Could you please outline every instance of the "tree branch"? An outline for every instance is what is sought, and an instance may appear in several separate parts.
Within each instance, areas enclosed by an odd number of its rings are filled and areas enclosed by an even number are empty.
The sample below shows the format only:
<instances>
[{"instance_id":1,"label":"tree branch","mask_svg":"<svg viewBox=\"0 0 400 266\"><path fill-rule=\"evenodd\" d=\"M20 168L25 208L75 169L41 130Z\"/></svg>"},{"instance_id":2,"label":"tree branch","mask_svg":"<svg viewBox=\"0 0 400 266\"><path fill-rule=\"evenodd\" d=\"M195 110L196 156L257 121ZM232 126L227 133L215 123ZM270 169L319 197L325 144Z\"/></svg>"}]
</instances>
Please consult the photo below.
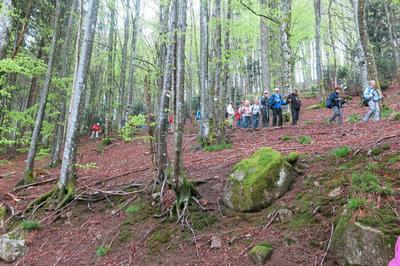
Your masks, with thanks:
<instances>
[{"instance_id":1,"label":"tree branch","mask_svg":"<svg viewBox=\"0 0 400 266\"><path fill-rule=\"evenodd\" d=\"M255 15L261 17L262 17L278 25L280 24L280 21L274 18L267 16L263 14L258 13L249 6L246 4L241 0L240 1L241 5L242 5L250 11Z\"/></svg>"}]
</instances>

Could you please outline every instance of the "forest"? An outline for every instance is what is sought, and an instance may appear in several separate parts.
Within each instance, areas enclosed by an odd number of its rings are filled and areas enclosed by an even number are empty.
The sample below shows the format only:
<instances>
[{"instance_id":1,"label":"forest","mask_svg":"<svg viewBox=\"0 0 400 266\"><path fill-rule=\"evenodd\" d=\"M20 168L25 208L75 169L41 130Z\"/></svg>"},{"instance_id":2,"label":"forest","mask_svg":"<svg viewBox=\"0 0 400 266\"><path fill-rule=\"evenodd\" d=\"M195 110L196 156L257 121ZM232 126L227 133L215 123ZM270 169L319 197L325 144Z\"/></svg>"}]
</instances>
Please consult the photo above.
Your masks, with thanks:
<instances>
[{"instance_id":1,"label":"forest","mask_svg":"<svg viewBox=\"0 0 400 266\"><path fill-rule=\"evenodd\" d=\"M257 265L400 265L400 0L23 0L0 0L0 265Z\"/></svg>"}]
</instances>

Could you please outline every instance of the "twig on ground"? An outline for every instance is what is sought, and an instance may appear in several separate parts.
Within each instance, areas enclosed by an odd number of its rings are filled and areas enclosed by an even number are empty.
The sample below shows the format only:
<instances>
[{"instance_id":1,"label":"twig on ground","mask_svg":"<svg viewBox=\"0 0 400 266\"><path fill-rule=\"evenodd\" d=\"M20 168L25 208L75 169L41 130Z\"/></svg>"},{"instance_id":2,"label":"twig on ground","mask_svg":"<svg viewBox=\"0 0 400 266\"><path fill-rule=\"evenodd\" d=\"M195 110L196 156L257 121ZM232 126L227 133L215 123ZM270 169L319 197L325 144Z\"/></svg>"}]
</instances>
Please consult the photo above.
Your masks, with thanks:
<instances>
[{"instance_id":1,"label":"twig on ground","mask_svg":"<svg viewBox=\"0 0 400 266\"><path fill-rule=\"evenodd\" d=\"M0 178L5 178L13 175L17 172L14 171L12 172L11 172L3 174L0 175Z\"/></svg>"},{"instance_id":2,"label":"twig on ground","mask_svg":"<svg viewBox=\"0 0 400 266\"><path fill-rule=\"evenodd\" d=\"M386 203L387 206L391 209L392 209L395 214L396 214L398 221L400 221L400 215L399 214L390 204Z\"/></svg>"},{"instance_id":3,"label":"twig on ground","mask_svg":"<svg viewBox=\"0 0 400 266\"><path fill-rule=\"evenodd\" d=\"M17 203L21 201L20 199L19 199L14 195L10 193L5 194L7 195L13 200Z\"/></svg>"},{"instance_id":4,"label":"twig on ground","mask_svg":"<svg viewBox=\"0 0 400 266\"><path fill-rule=\"evenodd\" d=\"M333 235L334 229L334 225L332 221L331 224L331 232L328 244L323 257L320 263L320 266L322 266L328 252L330 247Z\"/></svg>"},{"instance_id":5,"label":"twig on ground","mask_svg":"<svg viewBox=\"0 0 400 266\"><path fill-rule=\"evenodd\" d=\"M277 216L279 214L277 210L270 220L263 228L262 230L264 231L265 230L270 226Z\"/></svg>"},{"instance_id":6,"label":"twig on ground","mask_svg":"<svg viewBox=\"0 0 400 266\"><path fill-rule=\"evenodd\" d=\"M21 190L25 188L36 186L49 183L56 181L60 178L57 177L56 178L52 178L41 181L36 182L29 184L24 185L16 187L11 191L14 192Z\"/></svg>"}]
</instances>

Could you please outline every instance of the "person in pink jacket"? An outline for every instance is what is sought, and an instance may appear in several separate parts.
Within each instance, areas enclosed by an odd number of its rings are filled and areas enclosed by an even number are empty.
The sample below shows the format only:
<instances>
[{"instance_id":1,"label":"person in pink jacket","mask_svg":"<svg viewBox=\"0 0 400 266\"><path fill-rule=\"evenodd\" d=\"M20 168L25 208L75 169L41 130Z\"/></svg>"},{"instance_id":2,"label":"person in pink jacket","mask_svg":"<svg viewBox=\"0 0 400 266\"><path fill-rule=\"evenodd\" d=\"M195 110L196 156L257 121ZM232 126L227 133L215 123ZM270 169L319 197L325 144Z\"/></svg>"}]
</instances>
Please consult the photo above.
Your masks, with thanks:
<instances>
[{"instance_id":1,"label":"person in pink jacket","mask_svg":"<svg viewBox=\"0 0 400 266\"><path fill-rule=\"evenodd\" d=\"M394 259L389 262L388 266L400 266L400 236L397 240L395 248L395 255Z\"/></svg>"}]
</instances>

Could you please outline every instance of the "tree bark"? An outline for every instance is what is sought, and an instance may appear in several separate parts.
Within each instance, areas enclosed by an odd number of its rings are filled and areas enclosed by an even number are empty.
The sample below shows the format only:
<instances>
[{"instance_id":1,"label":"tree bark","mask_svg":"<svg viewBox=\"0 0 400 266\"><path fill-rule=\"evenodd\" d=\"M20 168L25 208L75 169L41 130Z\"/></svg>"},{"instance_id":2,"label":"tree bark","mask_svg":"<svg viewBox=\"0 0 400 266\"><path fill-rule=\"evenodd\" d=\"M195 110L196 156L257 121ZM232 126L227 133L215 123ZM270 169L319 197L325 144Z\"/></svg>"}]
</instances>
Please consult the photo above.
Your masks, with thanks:
<instances>
[{"instance_id":1,"label":"tree bark","mask_svg":"<svg viewBox=\"0 0 400 266\"><path fill-rule=\"evenodd\" d=\"M291 92L292 70L291 64L292 64L290 40L291 18L291 8L292 0L282 0L281 4L281 8L282 16L280 28L281 42L281 48L283 60L283 65L282 69L283 73L283 87L282 91L284 95L288 93Z\"/></svg>"},{"instance_id":2,"label":"tree bark","mask_svg":"<svg viewBox=\"0 0 400 266\"><path fill-rule=\"evenodd\" d=\"M367 32L366 15L366 0L359 0L358 3L358 19L359 33L361 44L365 53L366 60L368 73L368 78L371 80L375 80L376 82L377 88L380 88L379 83L374 53L370 43L369 37Z\"/></svg>"},{"instance_id":3,"label":"tree bark","mask_svg":"<svg viewBox=\"0 0 400 266\"><path fill-rule=\"evenodd\" d=\"M51 45L48 62L46 75L43 87L41 92L38 110L36 116L35 126L32 133L30 148L28 154L25 170L23 183L27 184L33 182L33 172L34 162L36 154L40 132L42 127L45 111L47 100L48 92L50 87L53 71L53 66L54 58L56 50L59 33L59 19L61 11L61 5L60 0L56 0L56 4L55 13L53 24Z\"/></svg>"},{"instance_id":4,"label":"tree bark","mask_svg":"<svg viewBox=\"0 0 400 266\"><path fill-rule=\"evenodd\" d=\"M169 111L169 103L171 92L171 83L173 67L173 61L175 49L175 33L177 16L176 11L176 0L172 0L170 4L169 13L168 26L168 30L167 53L165 58L163 78L162 88L160 100L160 104L157 127L157 139L158 165L159 169L158 174L158 181L162 182L168 177L166 171L169 165L167 145L167 133L168 131L167 122Z\"/></svg>"},{"instance_id":5,"label":"tree bark","mask_svg":"<svg viewBox=\"0 0 400 266\"><path fill-rule=\"evenodd\" d=\"M328 27L329 37L332 49L333 65L333 69L332 73L333 73L332 79L334 84L336 85L337 81L337 73L336 75L337 69L337 63L336 54L337 54L336 50L336 46L333 33L333 27L332 8L333 0L329 0L328 13Z\"/></svg>"},{"instance_id":6,"label":"tree bark","mask_svg":"<svg viewBox=\"0 0 400 266\"><path fill-rule=\"evenodd\" d=\"M387 0L383 0L388 28L388 33L391 46L392 50L392 54L396 70L396 74L398 82L400 83L400 60L399 53L397 45L397 42L393 32L391 16L391 13L388 6L388 2Z\"/></svg>"},{"instance_id":7,"label":"tree bark","mask_svg":"<svg viewBox=\"0 0 400 266\"><path fill-rule=\"evenodd\" d=\"M265 91L270 89L270 79L269 54L269 34L268 30L267 21L264 17L260 17L260 53L261 57L262 83L262 87ZM260 0L260 4L262 9L266 9L266 0Z\"/></svg>"},{"instance_id":8,"label":"tree bark","mask_svg":"<svg viewBox=\"0 0 400 266\"><path fill-rule=\"evenodd\" d=\"M55 167L60 160L60 154L62 143L64 130L64 126L66 114L66 92L64 88L63 88L60 95L61 99L60 113L56 120L57 122L56 128L56 132L54 136L51 154L50 166ZM78 1L74 0L71 7L68 22L66 29L66 33L64 43L62 49L62 56L61 58L62 62L60 74L60 77L63 78L67 77L69 73L70 61L71 39L72 28L74 20L74 14Z\"/></svg>"},{"instance_id":9,"label":"tree bark","mask_svg":"<svg viewBox=\"0 0 400 266\"><path fill-rule=\"evenodd\" d=\"M316 55L316 65L317 83L319 87L324 85L323 84L322 66L321 59L322 56L321 49L321 0L314 0L314 4L315 22L315 41L316 47L315 51Z\"/></svg>"},{"instance_id":10,"label":"tree bark","mask_svg":"<svg viewBox=\"0 0 400 266\"><path fill-rule=\"evenodd\" d=\"M208 138L209 130L208 126L209 122L208 83L208 0L200 0L200 63L199 71L200 73L200 94L201 92L200 103L201 120L200 131L200 139L205 142Z\"/></svg>"},{"instance_id":11,"label":"tree bark","mask_svg":"<svg viewBox=\"0 0 400 266\"><path fill-rule=\"evenodd\" d=\"M71 96L71 101L70 112L64 148L60 177L58 184L59 193L59 202L58 207L62 206L72 199L75 191L76 172L76 168L75 164L76 160L76 151L78 138L78 131L80 120L79 114L82 96L84 92L87 78L87 74L90 66L90 57L93 46L94 35L95 35L99 1L95 0L90 0L87 13L84 24L84 32L82 44L80 51L79 64L78 62L76 73L77 73L74 85L73 93Z\"/></svg>"},{"instance_id":12,"label":"tree bark","mask_svg":"<svg viewBox=\"0 0 400 266\"><path fill-rule=\"evenodd\" d=\"M8 45L9 36L11 28L12 16L11 18L12 6L12 0L2 0L0 3L1 3L0 10L0 59L6 58L5 57L5 51Z\"/></svg>"}]
</instances>

